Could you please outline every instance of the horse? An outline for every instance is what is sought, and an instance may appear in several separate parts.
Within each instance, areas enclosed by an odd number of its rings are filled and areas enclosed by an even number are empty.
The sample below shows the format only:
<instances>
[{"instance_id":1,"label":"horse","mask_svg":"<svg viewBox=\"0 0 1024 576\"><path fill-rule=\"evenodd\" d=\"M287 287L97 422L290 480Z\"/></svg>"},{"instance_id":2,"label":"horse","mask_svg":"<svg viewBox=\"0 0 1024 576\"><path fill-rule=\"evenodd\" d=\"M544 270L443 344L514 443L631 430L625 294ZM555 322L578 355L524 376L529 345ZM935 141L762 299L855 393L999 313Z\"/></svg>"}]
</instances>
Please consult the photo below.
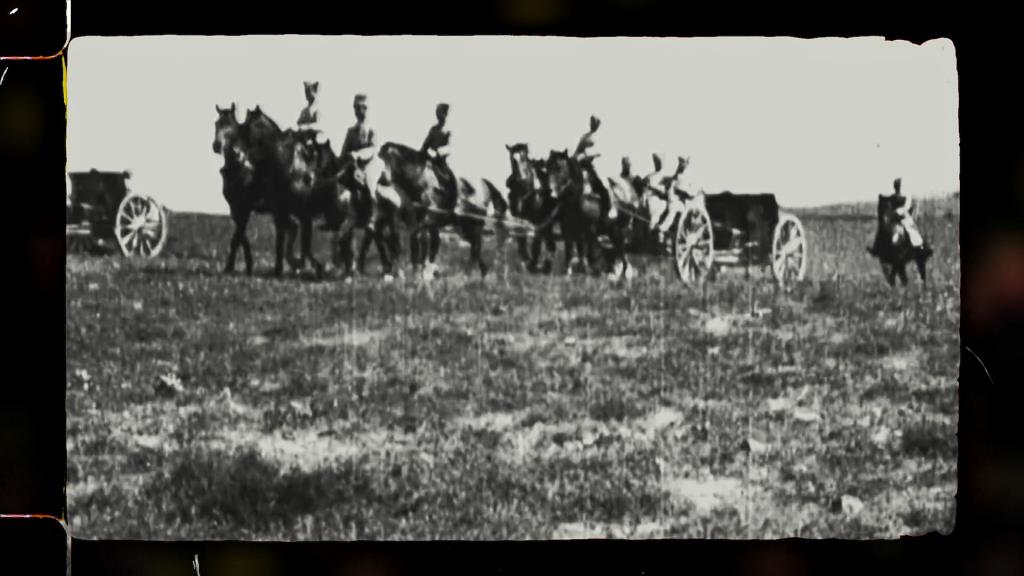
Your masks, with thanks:
<instances>
[{"instance_id":1,"label":"horse","mask_svg":"<svg viewBox=\"0 0 1024 576\"><path fill-rule=\"evenodd\" d=\"M528 272L538 272L537 264L542 247L546 245L548 253L542 268L543 273L548 274L552 268L552 256L557 250L552 225L543 225L553 212L556 204L553 197L544 189L546 182L544 160L530 158L528 145L523 142L505 146L510 155L511 173L506 180L506 186L509 191L510 211L513 216L527 221L534 226L534 235L529 247L526 237L522 236L517 237L518 253Z\"/></svg>"},{"instance_id":2,"label":"horse","mask_svg":"<svg viewBox=\"0 0 1024 576\"><path fill-rule=\"evenodd\" d=\"M238 248L242 247L246 266L246 273L252 276L253 262L250 245L246 232L250 215L254 212L266 212L265 206L257 195L258 190L254 186L254 169L243 144L243 126L237 121L236 105L232 104L230 108L222 109L219 105L215 106L218 116L215 125L213 148L214 154L223 154L224 164L220 170L223 180L223 195L229 206L234 226L225 272L229 273L233 272Z\"/></svg>"},{"instance_id":3,"label":"horse","mask_svg":"<svg viewBox=\"0 0 1024 576\"><path fill-rule=\"evenodd\" d=\"M455 226L460 235L470 243L470 263L477 265L482 277L486 276L488 267L482 256L482 244L484 224L483 216L488 212L502 216L507 210L507 202L494 184L484 178L476 187L465 178L456 178L454 187L443 185L435 167L426 154L419 150L393 142L386 142L377 154L386 164L386 173L403 200L403 214L409 228L411 258L414 269L423 268L423 278L432 280L437 274L436 258L440 245L440 229L449 226Z\"/></svg>"},{"instance_id":4,"label":"horse","mask_svg":"<svg viewBox=\"0 0 1024 576\"><path fill-rule=\"evenodd\" d=\"M926 239L920 248L913 246L905 228L896 212L898 198L879 194L877 211L878 221L875 244L869 251L878 258L886 281L890 286L894 286L897 276L904 287L908 284L906 266L911 260L915 263L922 282L926 282L926 264L933 252Z\"/></svg>"},{"instance_id":5,"label":"horse","mask_svg":"<svg viewBox=\"0 0 1024 576\"><path fill-rule=\"evenodd\" d=\"M630 267L625 250L625 228L628 224L629 215L620 211L617 217L610 221L601 213L600 204L596 194L588 193L587 189L591 187L583 167L567 150L552 150L547 161L548 191L558 204L557 213L564 240L567 275L571 274L575 258L572 252L575 247L584 258L585 266L595 270L599 233L606 232L613 244L607 258L609 273L616 277L627 273ZM612 201L616 202L614 192L609 188Z\"/></svg>"},{"instance_id":6,"label":"horse","mask_svg":"<svg viewBox=\"0 0 1024 576\"><path fill-rule=\"evenodd\" d=\"M307 261L312 264L318 278L323 276L324 266L312 255L311 246L313 219L322 214L337 220L339 185L336 175L318 173L319 162L316 146L309 144L301 134L293 130L283 130L257 106L248 112L241 133L241 140L253 167L253 185L246 199L237 204L238 212L257 211L272 214L276 231L276 258L274 272L277 277L283 274L284 247L287 242L289 263L296 273L304 268ZM297 227L301 235L301 254L299 259L295 259L292 251Z\"/></svg>"},{"instance_id":7,"label":"horse","mask_svg":"<svg viewBox=\"0 0 1024 576\"><path fill-rule=\"evenodd\" d=\"M339 160L341 166L339 178L341 189L337 204L341 223L328 222L328 227L335 231L335 240L333 244L336 249L335 263L342 262L346 279L350 279L354 272L364 274L366 257L371 242L376 244L386 282L394 278L394 262L400 254L401 247L398 235L400 207L373 194L367 181L356 176L361 167L354 161ZM354 257L352 246L354 239L354 231L358 228L364 230L357 262Z\"/></svg>"}]
</instances>

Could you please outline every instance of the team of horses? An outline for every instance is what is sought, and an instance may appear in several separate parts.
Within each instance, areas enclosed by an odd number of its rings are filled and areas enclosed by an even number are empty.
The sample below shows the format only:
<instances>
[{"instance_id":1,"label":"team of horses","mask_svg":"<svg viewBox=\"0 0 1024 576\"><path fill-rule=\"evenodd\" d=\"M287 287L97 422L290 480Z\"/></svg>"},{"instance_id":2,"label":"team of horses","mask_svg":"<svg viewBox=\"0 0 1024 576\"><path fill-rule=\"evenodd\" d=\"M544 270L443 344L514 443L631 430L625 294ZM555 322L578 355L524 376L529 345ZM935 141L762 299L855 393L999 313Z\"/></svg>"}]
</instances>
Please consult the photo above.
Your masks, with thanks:
<instances>
[{"instance_id":1,"label":"team of horses","mask_svg":"<svg viewBox=\"0 0 1024 576\"><path fill-rule=\"evenodd\" d=\"M213 151L223 156L223 191L234 225L225 271L233 272L240 247L244 255L246 274L253 274L253 259L246 229L253 213L271 215L275 229L275 275L283 275L285 260L295 273L311 266L319 278L326 268L312 253L314 222L322 221L319 229L333 233L332 257L346 278L365 273L366 256L371 245L375 246L385 280L394 278L402 252L401 229L407 232L410 264L427 279L436 276L441 230L452 227L470 245L470 262L485 276L489 270L482 249L485 228L490 221L501 243L507 236L506 223L522 222L531 228L530 235L516 234L518 254L526 271L551 273L556 249L556 223L563 241L565 272L570 274L580 268L589 273L607 272L612 277L630 277L634 272L628 257L628 243L639 229L643 236L652 237L673 196L684 192L674 188L686 161L681 158L675 174L653 178L633 175L627 158L620 176L608 178L605 185L619 211L612 219L606 216L584 166L566 150L553 150L546 159L531 157L527 143L506 144L511 170L502 188L487 179L457 178L454 186L446 186L428 156L417 149L388 141L378 148L378 156L386 165L384 185L393 187L402 200L399 206L372 193L357 162L337 157L328 140L320 143L295 130L280 128L257 104L239 123L236 105L217 109ZM879 232L884 239L879 257L890 285L897 276L906 284L906 264L916 262L923 281L929 250L912 247L884 196L879 199ZM364 231L358 252L354 245L356 230ZM300 256L295 257L294 240L300 239Z\"/></svg>"}]
</instances>

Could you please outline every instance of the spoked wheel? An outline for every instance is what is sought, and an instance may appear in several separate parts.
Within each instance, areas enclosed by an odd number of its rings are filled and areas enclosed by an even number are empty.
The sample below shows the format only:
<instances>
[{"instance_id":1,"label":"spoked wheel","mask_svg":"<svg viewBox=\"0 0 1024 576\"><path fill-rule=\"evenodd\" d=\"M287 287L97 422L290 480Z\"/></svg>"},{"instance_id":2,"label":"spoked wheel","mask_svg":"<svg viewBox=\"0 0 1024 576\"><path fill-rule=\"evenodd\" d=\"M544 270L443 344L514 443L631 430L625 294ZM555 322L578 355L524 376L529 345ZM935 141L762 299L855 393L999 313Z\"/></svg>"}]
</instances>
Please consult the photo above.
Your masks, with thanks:
<instances>
[{"instance_id":1,"label":"spoked wheel","mask_svg":"<svg viewBox=\"0 0 1024 576\"><path fill-rule=\"evenodd\" d=\"M677 225L675 244L675 260L677 273L682 281L689 286L699 285L704 282L711 270L714 262L713 233L712 225L709 214L704 210L694 205L685 209Z\"/></svg>"},{"instance_id":2,"label":"spoked wheel","mask_svg":"<svg viewBox=\"0 0 1024 576\"><path fill-rule=\"evenodd\" d=\"M164 209L151 198L130 192L122 201L117 212L115 224L115 235L124 255L151 258L158 255L166 242L167 234L167 219Z\"/></svg>"},{"instance_id":3,"label":"spoked wheel","mask_svg":"<svg viewBox=\"0 0 1024 576\"><path fill-rule=\"evenodd\" d=\"M783 214L774 230L772 248L772 272L777 282L782 286L788 286L803 279L806 271L807 257L807 248L805 232L798 218L790 214Z\"/></svg>"}]
</instances>

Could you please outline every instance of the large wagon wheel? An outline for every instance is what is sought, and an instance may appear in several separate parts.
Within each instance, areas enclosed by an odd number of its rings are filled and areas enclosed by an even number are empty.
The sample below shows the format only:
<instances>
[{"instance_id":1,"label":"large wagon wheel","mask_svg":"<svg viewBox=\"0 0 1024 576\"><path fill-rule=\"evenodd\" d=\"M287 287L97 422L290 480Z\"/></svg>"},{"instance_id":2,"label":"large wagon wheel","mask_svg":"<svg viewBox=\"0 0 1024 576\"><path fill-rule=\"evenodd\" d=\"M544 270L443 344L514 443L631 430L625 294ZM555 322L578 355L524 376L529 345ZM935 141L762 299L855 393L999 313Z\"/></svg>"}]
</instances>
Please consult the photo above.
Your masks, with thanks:
<instances>
[{"instance_id":1,"label":"large wagon wheel","mask_svg":"<svg viewBox=\"0 0 1024 576\"><path fill-rule=\"evenodd\" d=\"M115 235L124 255L129 256L155 257L160 253L166 241L168 231L166 214L162 207L149 197L130 192L121 202L116 213L115 228Z\"/></svg>"},{"instance_id":2,"label":"large wagon wheel","mask_svg":"<svg viewBox=\"0 0 1024 576\"><path fill-rule=\"evenodd\" d=\"M783 214L774 230L772 246L772 272L777 282L783 286L803 279L806 271L807 257L807 246L805 232L798 218L791 214Z\"/></svg>"},{"instance_id":3,"label":"large wagon wheel","mask_svg":"<svg viewBox=\"0 0 1024 576\"><path fill-rule=\"evenodd\" d=\"M714 263L714 253L713 230L710 217L707 211L696 206L689 206L684 210L677 227L675 242L675 260L677 273L682 281L688 285L692 285L702 283L710 272Z\"/></svg>"}]
</instances>

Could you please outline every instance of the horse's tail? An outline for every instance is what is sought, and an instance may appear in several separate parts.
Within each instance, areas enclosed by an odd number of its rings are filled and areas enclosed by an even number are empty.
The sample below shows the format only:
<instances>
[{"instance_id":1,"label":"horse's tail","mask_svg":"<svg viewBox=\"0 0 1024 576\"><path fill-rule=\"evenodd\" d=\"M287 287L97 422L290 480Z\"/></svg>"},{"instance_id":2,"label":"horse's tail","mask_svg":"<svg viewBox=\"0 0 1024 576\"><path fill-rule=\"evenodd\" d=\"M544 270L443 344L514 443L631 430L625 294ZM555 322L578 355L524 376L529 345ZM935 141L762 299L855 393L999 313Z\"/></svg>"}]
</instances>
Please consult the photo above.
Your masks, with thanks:
<instances>
[{"instance_id":1,"label":"horse's tail","mask_svg":"<svg viewBox=\"0 0 1024 576\"><path fill-rule=\"evenodd\" d=\"M489 180L485 178L481 179L489 194L490 202L494 207L495 212L502 214L506 214L509 208L509 203L506 197L506 193Z\"/></svg>"}]
</instances>

